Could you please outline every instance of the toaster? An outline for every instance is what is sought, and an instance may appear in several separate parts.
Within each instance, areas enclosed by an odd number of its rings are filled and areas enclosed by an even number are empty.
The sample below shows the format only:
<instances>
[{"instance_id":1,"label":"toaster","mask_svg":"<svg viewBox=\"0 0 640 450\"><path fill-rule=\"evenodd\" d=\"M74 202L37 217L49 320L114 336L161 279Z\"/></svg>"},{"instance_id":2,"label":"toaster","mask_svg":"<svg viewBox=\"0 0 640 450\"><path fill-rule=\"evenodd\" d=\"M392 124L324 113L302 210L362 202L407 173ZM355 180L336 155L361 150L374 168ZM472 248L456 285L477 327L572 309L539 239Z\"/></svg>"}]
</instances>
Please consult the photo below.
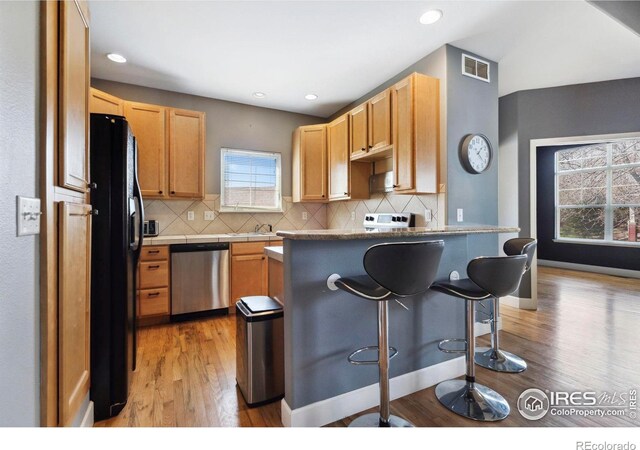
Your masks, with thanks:
<instances>
[{"instance_id":1,"label":"toaster","mask_svg":"<svg viewBox=\"0 0 640 450\"><path fill-rule=\"evenodd\" d=\"M146 236L158 236L159 232L159 224L157 220L146 220L143 224L143 235Z\"/></svg>"}]
</instances>

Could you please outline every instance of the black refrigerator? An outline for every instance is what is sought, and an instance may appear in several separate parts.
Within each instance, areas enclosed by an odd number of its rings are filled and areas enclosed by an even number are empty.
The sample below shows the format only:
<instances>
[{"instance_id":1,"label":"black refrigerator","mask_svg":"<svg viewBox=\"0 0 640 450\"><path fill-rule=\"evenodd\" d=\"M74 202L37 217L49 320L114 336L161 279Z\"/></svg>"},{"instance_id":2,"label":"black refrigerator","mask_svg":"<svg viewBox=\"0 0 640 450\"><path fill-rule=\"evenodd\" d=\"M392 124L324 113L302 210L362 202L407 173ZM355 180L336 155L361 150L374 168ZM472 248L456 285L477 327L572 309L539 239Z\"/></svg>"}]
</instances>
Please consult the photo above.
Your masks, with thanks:
<instances>
[{"instance_id":1,"label":"black refrigerator","mask_svg":"<svg viewBox=\"0 0 640 450\"><path fill-rule=\"evenodd\" d=\"M92 222L91 311L91 379L90 398L94 402L95 420L102 420L117 415L126 404L133 370L135 370L136 344L136 270L142 247L144 213L137 173L137 152L136 141L125 117L102 114L90 114L90 145L91 202L93 209L98 211Z\"/></svg>"}]
</instances>

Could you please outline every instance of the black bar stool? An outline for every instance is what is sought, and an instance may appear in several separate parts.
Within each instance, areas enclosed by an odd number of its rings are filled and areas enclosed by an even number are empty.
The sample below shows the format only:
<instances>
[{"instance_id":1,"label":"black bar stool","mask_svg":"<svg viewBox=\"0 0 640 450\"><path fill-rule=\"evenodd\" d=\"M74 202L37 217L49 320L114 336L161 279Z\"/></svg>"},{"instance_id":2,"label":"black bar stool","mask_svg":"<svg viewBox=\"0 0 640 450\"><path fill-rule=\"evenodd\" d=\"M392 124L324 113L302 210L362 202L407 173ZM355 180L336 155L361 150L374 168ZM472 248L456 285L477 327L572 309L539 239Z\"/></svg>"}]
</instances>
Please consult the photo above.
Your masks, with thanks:
<instances>
[{"instance_id":1,"label":"black bar stool","mask_svg":"<svg viewBox=\"0 0 640 450\"><path fill-rule=\"evenodd\" d=\"M499 257L481 257L471 260L467 267L468 279L434 283L432 289L466 300L466 349L465 353L466 367L466 375L465 380L449 380L439 383L436 387L436 396L443 405L452 411L462 416L475 420L484 421L494 421L501 420L507 417L510 411L508 403L500 394L485 386L475 382L475 368L474 364L475 342L474 330L475 326L474 302L487 299L491 297L499 297L510 294L518 288L527 259L524 255Z\"/></svg>"},{"instance_id":2,"label":"black bar stool","mask_svg":"<svg viewBox=\"0 0 640 450\"><path fill-rule=\"evenodd\" d=\"M512 353L500 349L500 338L497 326L499 315L499 298L495 297L492 300L492 312L489 322L491 326L491 347L479 347L475 352L475 363L481 366L498 372L515 373L523 372L527 367L526 361L522 358ZM505 242L503 249L506 255L526 255L527 261L522 276L530 269L537 245L537 240L530 238L514 238Z\"/></svg>"},{"instance_id":3,"label":"black bar stool","mask_svg":"<svg viewBox=\"0 0 640 450\"><path fill-rule=\"evenodd\" d=\"M397 354L397 350L388 344L388 301L400 297L408 297L428 291L436 276L444 245L444 241L429 241L427 242L416 242L384 243L371 246L364 255L363 264L367 275L330 279L338 288L364 299L377 302L378 312L378 345L360 348L349 355L349 362L356 365L369 364L377 364L379 368L380 401L379 412L360 416L350 423L349 427L414 427L411 423L399 417L390 414L389 375L389 360ZM368 350L378 350L378 360L356 360L356 355Z\"/></svg>"}]
</instances>

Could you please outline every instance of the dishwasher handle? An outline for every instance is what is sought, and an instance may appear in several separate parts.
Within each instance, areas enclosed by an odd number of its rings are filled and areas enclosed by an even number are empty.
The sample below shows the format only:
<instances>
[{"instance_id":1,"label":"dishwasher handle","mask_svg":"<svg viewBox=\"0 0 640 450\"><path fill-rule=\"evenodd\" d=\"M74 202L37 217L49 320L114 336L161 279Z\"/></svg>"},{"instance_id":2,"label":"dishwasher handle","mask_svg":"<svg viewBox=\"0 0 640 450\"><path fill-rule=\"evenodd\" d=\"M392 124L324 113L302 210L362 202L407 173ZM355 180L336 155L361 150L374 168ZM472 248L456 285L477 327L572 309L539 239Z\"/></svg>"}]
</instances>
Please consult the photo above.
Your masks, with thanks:
<instances>
[{"instance_id":1,"label":"dishwasher handle","mask_svg":"<svg viewBox=\"0 0 640 450\"><path fill-rule=\"evenodd\" d=\"M170 245L170 249L171 253L199 252L206 251L220 251L229 250L229 242L220 242L218 243L210 243L188 244L174 244Z\"/></svg>"}]
</instances>

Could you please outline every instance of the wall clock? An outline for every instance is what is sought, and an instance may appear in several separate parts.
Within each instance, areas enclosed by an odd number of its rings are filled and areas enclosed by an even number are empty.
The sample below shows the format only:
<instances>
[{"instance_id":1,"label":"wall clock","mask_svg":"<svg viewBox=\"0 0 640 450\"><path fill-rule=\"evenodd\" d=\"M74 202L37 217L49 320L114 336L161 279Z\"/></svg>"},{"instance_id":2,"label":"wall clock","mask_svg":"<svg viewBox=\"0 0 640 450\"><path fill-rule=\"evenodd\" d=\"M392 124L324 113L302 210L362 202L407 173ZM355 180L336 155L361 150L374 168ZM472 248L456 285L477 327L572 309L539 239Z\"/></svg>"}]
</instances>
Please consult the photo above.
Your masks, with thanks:
<instances>
[{"instance_id":1,"label":"wall clock","mask_svg":"<svg viewBox=\"0 0 640 450\"><path fill-rule=\"evenodd\" d=\"M460 147L460 159L463 166L466 171L472 174L479 174L488 169L492 161L493 155L491 144L488 138L481 134L469 134L464 138Z\"/></svg>"}]
</instances>

